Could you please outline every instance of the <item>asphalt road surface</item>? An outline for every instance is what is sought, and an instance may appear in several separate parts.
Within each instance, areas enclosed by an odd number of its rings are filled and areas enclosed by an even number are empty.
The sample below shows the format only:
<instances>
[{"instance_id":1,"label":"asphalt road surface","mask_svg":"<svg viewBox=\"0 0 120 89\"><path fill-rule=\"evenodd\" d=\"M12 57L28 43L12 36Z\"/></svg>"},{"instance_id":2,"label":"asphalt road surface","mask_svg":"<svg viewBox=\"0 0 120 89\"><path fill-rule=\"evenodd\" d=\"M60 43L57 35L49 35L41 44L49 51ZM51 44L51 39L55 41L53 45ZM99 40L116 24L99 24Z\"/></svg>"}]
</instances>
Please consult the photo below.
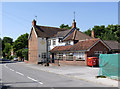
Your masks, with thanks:
<instances>
[{"instance_id":1,"label":"asphalt road surface","mask_svg":"<svg viewBox=\"0 0 120 89\"><path fill-rule=\"evenodd\" d=\"M88 82L86 82L86 81L73 78L67 77L62 75L58 75L56 74L43 71L27 67L24 63L24 65L16 62L9 62L1 64L0 65L2 69L1 71L0 69L0 73L2 70L2 78L1 77L0 79L2 79L2 85L2 86L15 87L108 87L100 84L99 84Z\"/></svg>"}]
</instances>

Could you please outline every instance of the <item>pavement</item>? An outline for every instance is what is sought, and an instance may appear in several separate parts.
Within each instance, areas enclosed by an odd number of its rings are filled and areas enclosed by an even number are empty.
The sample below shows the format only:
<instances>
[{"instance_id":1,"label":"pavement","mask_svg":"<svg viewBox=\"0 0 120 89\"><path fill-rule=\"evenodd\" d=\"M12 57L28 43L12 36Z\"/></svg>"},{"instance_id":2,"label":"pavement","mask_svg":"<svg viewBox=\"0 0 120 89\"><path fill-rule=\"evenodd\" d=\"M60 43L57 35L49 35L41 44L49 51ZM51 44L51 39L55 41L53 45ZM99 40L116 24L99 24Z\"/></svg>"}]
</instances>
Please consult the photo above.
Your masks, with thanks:
<instances>
[{"instance_id":1,"label":"pavement","mask_svg":"<svg viewBox=\"0 0 120 89\"><path fill-rule=\"evenodd\" d=\"M80 79L73 77L73 75L83 75L79 72L73 72L79 70L80 66L77 68L73 66L59 66L61 67L56 66L52 66L52 65L48 67L43 66L39 65L27 64L23 62L5 62L2 64L0 64L1 67L2 65L2 70L0 70L0 74L2 71L2 86L9 88L14 87L55 87L55 88L49 88L52 89L56 89L57 86L58 87L112 87L107 85L95 83L94 82L90 82ZM86 71L87 70L83 67L80 68L85 70L83 71ZM74 70L75 68L76 70Z\"/></svg>"},{"instance_id":2,"label":"pavement","mask_svg":"<svg viewBox=\"0 0 120 89\"><path fill-rule=\"evenodd\" d=\"M118 87L118 82L117 80L113 80L109 78L96 78L97 75L98 77L99 71L99 67L94 67L82 66L78 66L64 65L59 66L51 65L50 63L50 66L46 66L46 67L39 64L39 65L25 63L28 67L44 71L57 74L62 75L69 77L70 77L82 80L89 82L100 84L106 85L109 86Z\"/></svg>"}]
</instances>

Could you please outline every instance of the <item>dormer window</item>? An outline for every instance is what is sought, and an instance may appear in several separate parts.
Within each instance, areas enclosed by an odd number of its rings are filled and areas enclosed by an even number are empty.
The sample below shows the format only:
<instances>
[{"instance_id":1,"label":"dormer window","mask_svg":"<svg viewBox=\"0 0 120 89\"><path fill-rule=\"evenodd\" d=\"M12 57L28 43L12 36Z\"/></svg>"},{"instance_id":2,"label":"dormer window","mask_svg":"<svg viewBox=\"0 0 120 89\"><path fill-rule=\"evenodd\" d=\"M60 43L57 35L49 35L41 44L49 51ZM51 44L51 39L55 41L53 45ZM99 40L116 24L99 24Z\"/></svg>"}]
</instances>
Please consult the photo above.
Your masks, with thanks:
<instances>
[{"instance_id":1,"label":"dormer window","mask_svg":"<svg viewBox=\"0 0 120 89\"><path fill-rule=\"evenodd\" d=\"M62 38L59 38L58 42L61 43L62 42Z\"/></svg>"},{"instance_id":2,"label":"dormer window","mask_svg":"<svg viewBox=\"0 0 120 89\"><path fill-rule=\"evenodd\" d=\"M49 47L51 44L51 40L49 40L48 43Z\"/></svg>"},{"instance_id":3,"label":"dormer window","mask_svg":"<svg viewBox=\"0 0 120 89\"><path fill-rule=\"evenodd\" d=\"M56 45L56 41L57 40L53 39L53 45Z\"/></svg>"},{"instance_id":4,"label":"dormer window","mask_svg":"<svg viewBox=\"0 0 120 89\"><path fill-rule=\"evenodd\" d=\"M69 41L65 43L67 44L65 45L70 45L70 41Z\"/></svg>"}]
</instances>

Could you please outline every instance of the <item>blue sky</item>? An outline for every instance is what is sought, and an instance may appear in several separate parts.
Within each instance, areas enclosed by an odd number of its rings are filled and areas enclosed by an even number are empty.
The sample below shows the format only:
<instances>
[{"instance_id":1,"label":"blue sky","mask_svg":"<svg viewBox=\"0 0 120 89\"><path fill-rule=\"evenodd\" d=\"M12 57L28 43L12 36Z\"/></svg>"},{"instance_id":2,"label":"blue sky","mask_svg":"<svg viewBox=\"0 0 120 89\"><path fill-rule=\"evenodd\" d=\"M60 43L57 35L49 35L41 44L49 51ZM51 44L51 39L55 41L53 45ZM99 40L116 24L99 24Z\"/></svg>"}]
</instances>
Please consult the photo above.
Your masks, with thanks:
<instances>
[{"instance_id":1,"label":"blue sky","mask_svg":"<svg viewBox=\"0 0 120 89\"><path fill-rule=\"evenodd\" d=\"M118 24L118 3L116 2L55 2L44 2L46 3L40 2L3 2L2 5L2 37L7 36L8 36L14 39L15 40L16 38L22 34L26 33L30 33L30 32L32 25L32 21L37 15L37 24L43 26L59 27L62 24L67 24L71 26L72 25L73 17L73 13L75 10L76 14L76 19L77 27L80 28L80 31L85 31L90 28L94 27L96 25L105 25L107 26L109 24Z\"/></svg>"}]
</instances>

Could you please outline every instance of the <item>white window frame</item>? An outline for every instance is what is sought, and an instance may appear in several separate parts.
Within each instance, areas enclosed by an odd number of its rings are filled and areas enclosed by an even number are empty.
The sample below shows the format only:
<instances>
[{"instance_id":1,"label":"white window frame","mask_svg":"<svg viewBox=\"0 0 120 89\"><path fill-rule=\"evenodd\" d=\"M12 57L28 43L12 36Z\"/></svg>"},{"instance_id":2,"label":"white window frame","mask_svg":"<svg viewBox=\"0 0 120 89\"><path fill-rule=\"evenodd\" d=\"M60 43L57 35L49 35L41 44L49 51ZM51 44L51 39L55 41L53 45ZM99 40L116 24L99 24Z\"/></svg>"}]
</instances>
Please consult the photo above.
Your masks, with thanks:
<instances>
[{"instance_id":1,"label":"white window frame","mask_svg":"<svg viewBox=\"0 0 120 89\"><path fill-rule=\"evenodd\" d=\"M63 53L57 53L57 59L62 60L63 60Z\"/></svg>"},{"instance_id":2,"label":"white window frame","mask_svg":"<svg viewBox=\"0 0 120 89\"><path fill-rule=\"evenodd\" d=\"M41 53L41 58L44 59L46 58L46 53Z\"/></svg>"},{"instance_id":3,"label":"white window frame","mask_svg":"<svg viewBox=\"0 0 120 89\"><path fill-rule=\"evenodd\" d=\"M79 60L85 60L85 52L77 52L76 55L77 53L76 58L77 62Z\"/></svg>"},{"instance_id":4,"label":"white window frame","mask_svg":"<svg viewBox=\"0 0 120 89\"><path fill-rule=\"evenodd\" d=\"M104 52L102 51L94 51L94 54L97 55L102 54Z\"/></svg>"},{"instance_id":5,"label":"white window frame","mask_svg":"<svg viewBox=\"0 0 120 89\"><path fill-rule=\"evenodd\" d=\"M105 51L104 50L104 54L107 54L109 52Z\"/></svg>"},{"instance_id":6,"label":"white window frame","mask_svg":"<svg viewBox=\"0 0 120 89\"><path fill-rule=\"evenodd\" d=\"M53 39L53 45L56 45L56 39Z\"/></svg>"},{"instance_id":7,"label":"white window frame","mask_svg":"<svg viewBox=\"0 0 120 89\"><path fill-rule=\"evenodd\" d=\"M51 40L48 40L48 44L50 47L51 43Z\"/></svg>"}]
</instances>

